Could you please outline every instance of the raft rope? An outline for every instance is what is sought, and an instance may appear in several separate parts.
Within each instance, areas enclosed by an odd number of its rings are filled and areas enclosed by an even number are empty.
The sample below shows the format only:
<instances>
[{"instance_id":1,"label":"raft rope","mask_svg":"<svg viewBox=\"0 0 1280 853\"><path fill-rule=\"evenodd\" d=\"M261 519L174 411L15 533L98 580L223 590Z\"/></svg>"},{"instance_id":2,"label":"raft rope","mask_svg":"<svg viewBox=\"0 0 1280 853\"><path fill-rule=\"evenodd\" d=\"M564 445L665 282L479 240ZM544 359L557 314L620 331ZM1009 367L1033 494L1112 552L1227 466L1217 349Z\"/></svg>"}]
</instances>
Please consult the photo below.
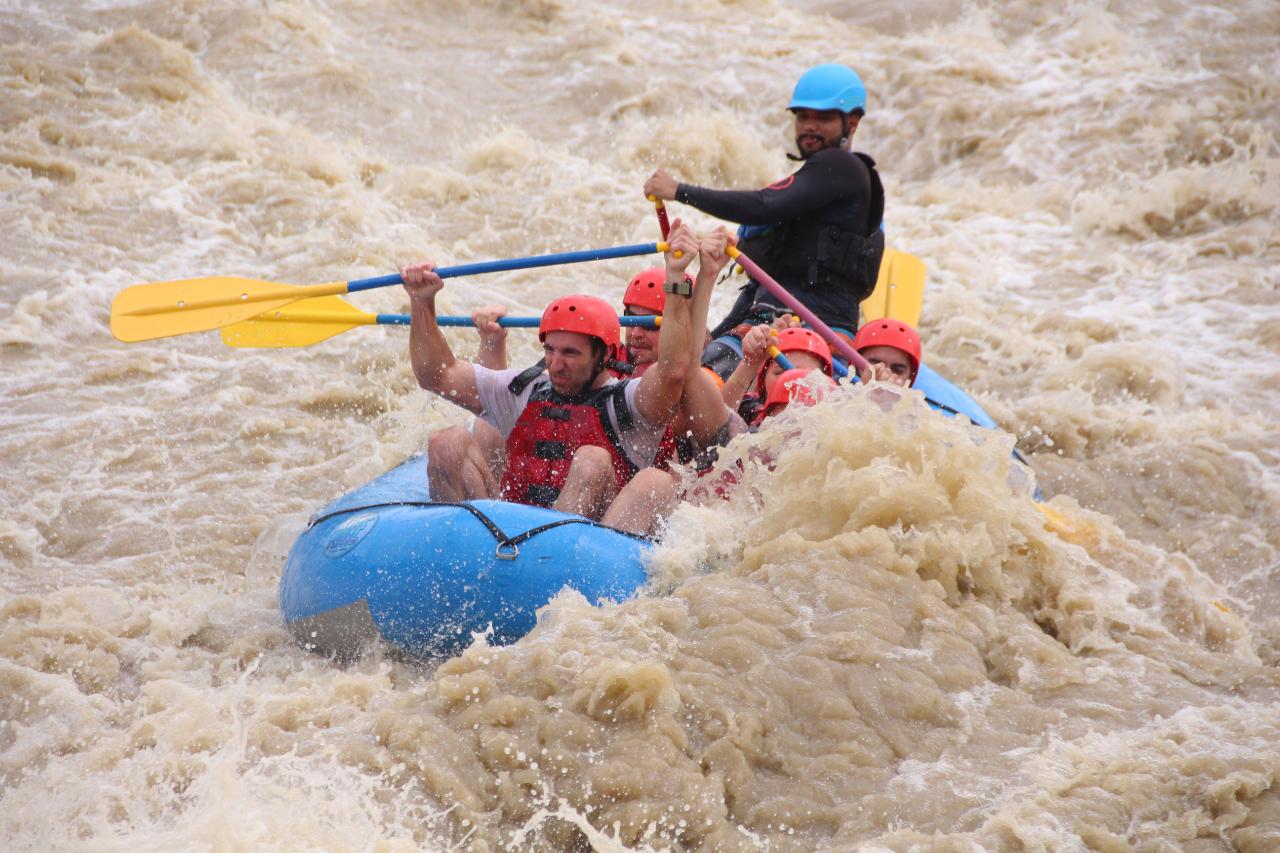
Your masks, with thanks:
<instances>
[{"instance_id":1,"label":"raft rope","mask_svg":"<svg viewBox=\"0 0 1280 853\"><path fill-rule=\"evenodd\" d=\"M309 526L313 526L325 520L341 515L390 506L419 507L433 507L446 506L464 509L477 519L497 540L495 555L498 559L515 560L519 557L519 545L548 530L571 524L581 524L604 529L629 536L640 541L651 541L644 537L604 525L593 520L582 517L566 517L530 529L514 536L509 536L490 518L478 508L467 502L401 501L391 501L340 509L312 519Z\"/></svg>"}]
</instances>

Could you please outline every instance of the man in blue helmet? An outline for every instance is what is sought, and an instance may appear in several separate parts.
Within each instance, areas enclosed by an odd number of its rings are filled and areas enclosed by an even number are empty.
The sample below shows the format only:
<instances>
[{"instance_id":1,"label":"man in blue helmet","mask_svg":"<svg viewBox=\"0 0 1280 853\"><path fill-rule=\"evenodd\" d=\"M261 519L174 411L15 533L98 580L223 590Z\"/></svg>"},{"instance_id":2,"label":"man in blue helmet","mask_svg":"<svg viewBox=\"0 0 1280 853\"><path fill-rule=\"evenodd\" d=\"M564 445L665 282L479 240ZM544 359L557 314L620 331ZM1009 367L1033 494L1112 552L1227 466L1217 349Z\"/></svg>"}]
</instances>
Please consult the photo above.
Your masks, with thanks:
<instances>
[{"instance_id":1,"label":"man in blue helmet","mask_svg":"<svg viewBox=\"0 0 1280 853\"><path fill-rule=\"evenodd\" d=\"M851 140L866 109L866 89L856 72L841 64L824 64L810 69L797 82L788 108L794 115L797 152L787 157L803 164L794 174L758 191L721 191L680 183L664 170L657 170L644 184L645 195L685 203L713 216L740 224L740 249L827 324L851 337L858 327L859 303L873 291L885 243L881 225L884 203L883 189L873 159L850 148ZM702 362L725 377L732 371L741 353L734 332L750 321L767 321L784 309L774 295L749 280L728 316L714 330Z\"/></svg>"}]
</instances>

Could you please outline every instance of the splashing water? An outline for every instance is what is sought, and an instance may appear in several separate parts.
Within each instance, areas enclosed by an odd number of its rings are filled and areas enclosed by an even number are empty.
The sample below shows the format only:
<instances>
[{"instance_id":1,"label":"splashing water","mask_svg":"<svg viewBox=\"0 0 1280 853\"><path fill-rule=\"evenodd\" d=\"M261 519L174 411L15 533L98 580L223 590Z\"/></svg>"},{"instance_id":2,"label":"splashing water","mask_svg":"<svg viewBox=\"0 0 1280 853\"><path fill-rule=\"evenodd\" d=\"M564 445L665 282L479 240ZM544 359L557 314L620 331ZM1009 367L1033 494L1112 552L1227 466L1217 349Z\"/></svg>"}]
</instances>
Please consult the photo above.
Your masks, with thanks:
<instances>
[{"instance_id":1,"label":"splashing water","mask_svg":"<svg viewBox=\"0 0 1280 853\"><path fill-rule=\"evenodd\" d=\"M1280 483L1280 249L1277 114L1280 21L1271 2L967 6L917 1L875 11L822 2L628 6L557 0L404 3L7 2L0 27L0 425L0 835L16 850L306 849L1273 850L1280 846ZM466 421L461 411L415 388L402 329L358 328L304 350L225 350L212 334L120 345L107 332L110 298L128 284L219 274L301 283L375 276L424 257L461 262L656 240L656 222L639 186L659 165L696 184L747 189L785 175L791 132L783 106L798 73L825 60L849 62L869 84L870 108L854 142L877 159L886 182L888 243L923 257L930 272L921 332L929 364L974 395L1007 432L984 432L934 414L911 392L887 406L854 389L735 442L718 465L737 482L732 502L704 496L676 510L643 596L599 609L564 591L525 640L504 649L477 644L433 670L372 656L344 670L291 645L274 601L282 557L312 510L420 449L429 430ZM612 262L450 281L441 300L451 314L496 300L525 315L569 291L617 298L636 264ZM1016 443L1053 500L1038 508L1010 452ZM402 311L403 293L387 288L353 298L366 311ZM514 360L533 362L535 341L511 333ZM459 354L474 353L474 337L449 332ZM713 220L672 205L700 229Z\"/></svg>"}]
</instances>

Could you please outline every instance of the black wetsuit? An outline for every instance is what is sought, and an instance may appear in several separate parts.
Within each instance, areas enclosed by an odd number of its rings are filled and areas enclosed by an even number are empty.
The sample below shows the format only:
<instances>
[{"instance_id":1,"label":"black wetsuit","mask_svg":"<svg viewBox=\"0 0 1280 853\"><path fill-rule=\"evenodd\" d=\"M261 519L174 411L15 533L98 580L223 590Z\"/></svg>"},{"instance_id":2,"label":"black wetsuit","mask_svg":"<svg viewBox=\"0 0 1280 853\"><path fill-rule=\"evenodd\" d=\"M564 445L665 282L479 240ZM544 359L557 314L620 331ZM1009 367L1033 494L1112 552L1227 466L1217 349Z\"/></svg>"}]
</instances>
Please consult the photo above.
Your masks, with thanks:
<instances>
[{"instance_id":1,"label":"black wetsuit","mask_svg":"<svg viewBox=\"0 0 1280 853\"><path fill-rule=\"evenodd\" d=\"M751 227L740 244L740 249L828 325L857 330L859 303L873 291L885 242L880 229L884 202L883 190L872 158L840 148L828 148L810 155L796 173L764 189L753 191L719 191L680 183L675 199L714 216ZM728 317L712 332L715 338L750 318L753 304L782 307L781 302L753 281L748 283Z\"/></svg>"}]
</instances>

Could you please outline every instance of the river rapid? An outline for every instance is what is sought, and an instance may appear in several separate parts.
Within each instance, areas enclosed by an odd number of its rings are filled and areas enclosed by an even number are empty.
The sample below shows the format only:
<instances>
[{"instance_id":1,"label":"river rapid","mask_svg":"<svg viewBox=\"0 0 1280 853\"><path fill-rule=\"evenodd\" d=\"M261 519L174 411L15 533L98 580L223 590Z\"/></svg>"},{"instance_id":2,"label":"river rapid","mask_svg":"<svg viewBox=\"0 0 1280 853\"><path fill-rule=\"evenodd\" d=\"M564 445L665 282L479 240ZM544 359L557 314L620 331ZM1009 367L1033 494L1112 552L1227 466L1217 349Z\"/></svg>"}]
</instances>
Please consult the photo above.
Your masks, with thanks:
<instances>
[{"instance_id":1,"label":"river rapid","mask_svg":"<svg viewBox=\"0 0 1280 853\"><path fill-rule=\"evenodd\" d=\"M475 850L1276 851L1280 840L1280 16L1273 1L956 4L922 0L862 10L837 2L614 3L579 0L40 0L0 0L0 835L7 850ZM922 334L928 363L975 396L1007 432L981 432L931 413L910 393L888 408L853 390L734 445L747 464L739 500L680 507L640 598L597 609L564 592L525 641L424 667L373 654L344 669L291 644L275 602L283 556L313 510L421 448L430 429L467 422L462 412L416 388L402 328L358 328L306 349L228 349L213 332L122 345L108 333L111 298L129 284L220 274L305 284L380 275L422 258L458 263L656 240L658 227L639 187L659 165L696 184L750 189L789 173L789 89L806 67L846 61L867 81L870 107L854 145L877 158L887 187L887 240L929 266ZM589 291L614 301L640 262L609 262L450 280L441 301L452 314L497 300L526 315L563 293ZM1040 511L1008 458L1016 441L1051 501ZM405 311L400 288L352 296L367 311ZM514 331L514 361L533 361L535 338ZM469 356L475 336L459 330L450 339ZM717 318L736 295L726 286L712 305Z\"/></svg>"}]
</instances>

